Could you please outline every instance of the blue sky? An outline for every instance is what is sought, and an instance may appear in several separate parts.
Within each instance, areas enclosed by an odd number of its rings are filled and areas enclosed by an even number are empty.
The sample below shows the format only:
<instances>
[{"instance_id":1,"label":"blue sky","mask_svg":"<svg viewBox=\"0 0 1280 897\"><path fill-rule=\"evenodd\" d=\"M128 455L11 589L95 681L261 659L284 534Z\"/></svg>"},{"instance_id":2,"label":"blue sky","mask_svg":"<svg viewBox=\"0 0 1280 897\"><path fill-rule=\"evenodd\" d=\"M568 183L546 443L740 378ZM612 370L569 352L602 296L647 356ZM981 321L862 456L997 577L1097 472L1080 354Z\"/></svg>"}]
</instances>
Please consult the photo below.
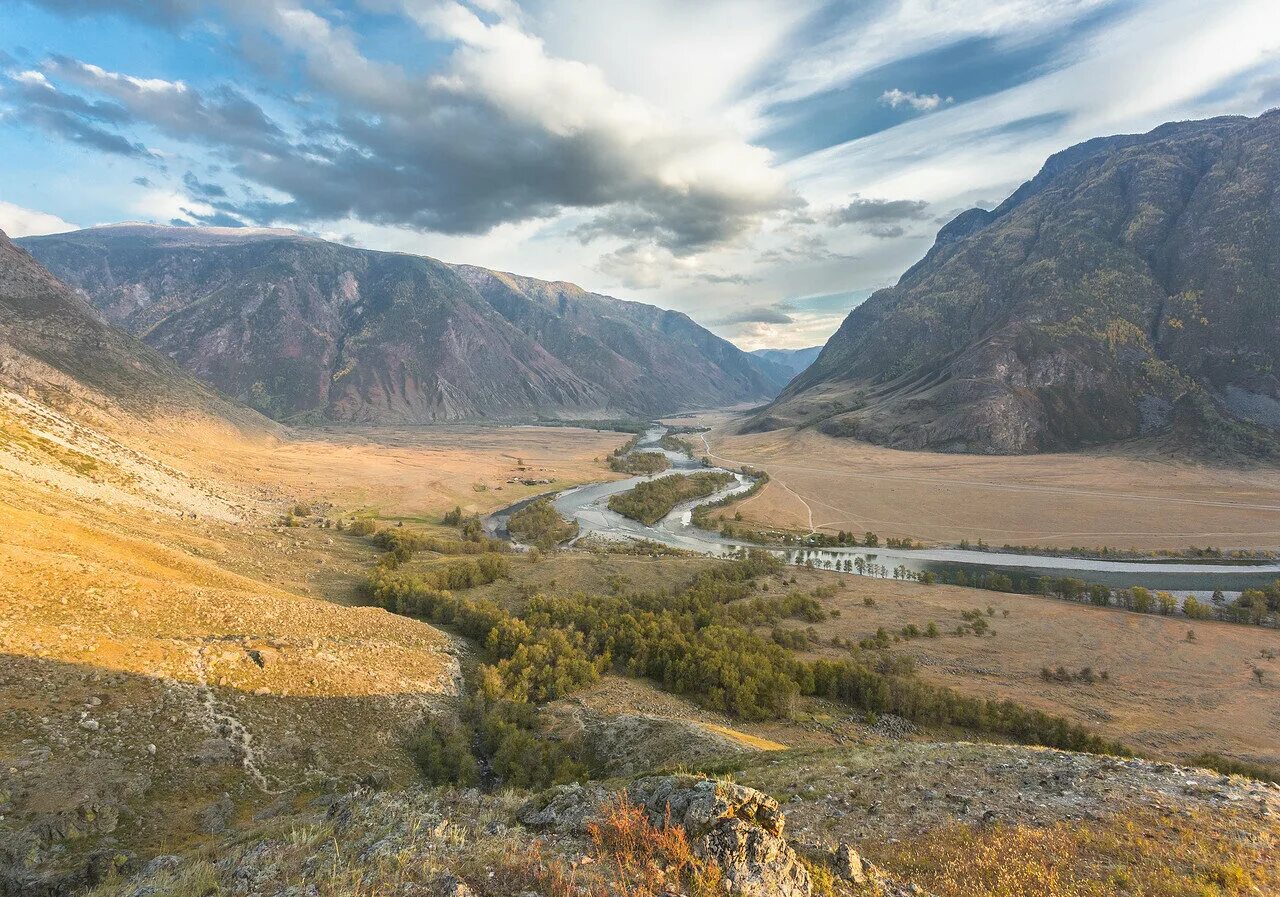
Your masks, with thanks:
<instances>
[{"instance_id":1,"label":"blue sky","mask_svg":"<svg viewBox=\"0 0 1280 897\"><path fill-rule=\"evenodd\" d=\"M900 0L701 0L574 0L0 0L0 227L15 236L125 220L228 226L287 226L372 248L415 252L553 279L685 311L747 348L823 342L851 306L894 280L927 249L938 226L966 207L997 204L1053 152L1092 136L1146 130L1168 120L1260 112L1280 103L1280 4L1270 0Z\"/></svg>"}]
</instances>

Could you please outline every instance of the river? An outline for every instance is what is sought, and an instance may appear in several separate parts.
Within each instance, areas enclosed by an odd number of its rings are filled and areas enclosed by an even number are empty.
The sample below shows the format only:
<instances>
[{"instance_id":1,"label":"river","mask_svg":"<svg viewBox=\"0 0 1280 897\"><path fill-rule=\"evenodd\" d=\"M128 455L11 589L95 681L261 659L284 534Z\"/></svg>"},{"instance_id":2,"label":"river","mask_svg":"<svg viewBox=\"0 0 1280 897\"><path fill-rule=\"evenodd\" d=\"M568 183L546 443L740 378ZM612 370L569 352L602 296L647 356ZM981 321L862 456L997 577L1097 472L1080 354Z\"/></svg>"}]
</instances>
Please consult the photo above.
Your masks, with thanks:
<instances>
[{"instance_id":1,"label":"river","mask_svg":"<svg viewBox=\"0 0 1280 897\"><path fill-rule=\"evenodd\" d=\"M970 579L995 571L1015 578L1032 576L1073 577L1118 588L1138 585L1206 597L1216 588L1231 596L1246 588L1264 586L1280 578L1280 563L1218 564L1176 561L1118 561L947 548L898 549L874 548L798 548L769 548L793 563L807 562L856 575L890 575L896 567L915 573L965 570ZM575 487L557 494L552 501L559 514L580 524L580 539L588 535L617 540L647 540L671 547L719 557L759 546L695 527L690 521L694 507L751 489L752 480L732 470L736 483L711 496L678 506L651 527L615 513L607 507L609 497L628 490L644 480L699 470L725 470L659 447L667 428L656 426L645 432L633 451L661 451L672 463L672 469L663 473ZM495 513L489 520L489 532L506 536L505 524L511 513L531 501L527 500Z\"/></svg>"}]
</instances>

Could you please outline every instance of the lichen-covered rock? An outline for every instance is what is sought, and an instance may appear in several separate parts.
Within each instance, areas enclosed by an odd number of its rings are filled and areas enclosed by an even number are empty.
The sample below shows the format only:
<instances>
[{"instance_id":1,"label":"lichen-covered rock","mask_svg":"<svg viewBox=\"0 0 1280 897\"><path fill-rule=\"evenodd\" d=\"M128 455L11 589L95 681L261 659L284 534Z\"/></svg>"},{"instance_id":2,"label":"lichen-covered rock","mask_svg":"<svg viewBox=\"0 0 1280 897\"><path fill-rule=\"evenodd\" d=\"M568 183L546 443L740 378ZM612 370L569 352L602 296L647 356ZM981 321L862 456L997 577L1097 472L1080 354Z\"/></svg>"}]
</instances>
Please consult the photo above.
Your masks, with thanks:
<instances>
[{"instance_id":1,"label":"lichen-covered rock","mask_svg":"<svg viewBox=\"0 0 1280 897\"><path fill-rule=\"evenodd\" d=\"M630 798L643 807L654 824L670 823L684 828L695 851L721 868L730 893L742 897L808 897L812 892L812 882L808 871L797 853L783 838L785 819L776 800L757 790L727 782L691 777L668 776L647 778L636 782L629 791Z\"/></svg>"},{"instance_id":2,"label":"lichen-covered rock","mask_svg":"<svg viewBox=\"0 0 1280 897\"><path fill-rule=\"evenodd\" d=\"M691 837L702 837L723 819L740 819L751 823L778 837L783 835L784 817L776 800L760 791L732 783L693 777L663 776L639 780L628 790L632 800L646 808L653 824L660 824L669 816L670 823L682 826Z\"/></svg>"},{"instance_id":3,"label":"lichen-covered rock","mask_svg":"<svg viewBox=\"0 0 1280 897\"><path fill-rule=\"evenodd\" d=\"M553 831L562 834L585 835L589 821L597 814L608 794L606 790L598 786L573 783L555 787L548 798L534 800L521 807L516 815L519 821L530 828Z\"/></svg>"}]
</instances>

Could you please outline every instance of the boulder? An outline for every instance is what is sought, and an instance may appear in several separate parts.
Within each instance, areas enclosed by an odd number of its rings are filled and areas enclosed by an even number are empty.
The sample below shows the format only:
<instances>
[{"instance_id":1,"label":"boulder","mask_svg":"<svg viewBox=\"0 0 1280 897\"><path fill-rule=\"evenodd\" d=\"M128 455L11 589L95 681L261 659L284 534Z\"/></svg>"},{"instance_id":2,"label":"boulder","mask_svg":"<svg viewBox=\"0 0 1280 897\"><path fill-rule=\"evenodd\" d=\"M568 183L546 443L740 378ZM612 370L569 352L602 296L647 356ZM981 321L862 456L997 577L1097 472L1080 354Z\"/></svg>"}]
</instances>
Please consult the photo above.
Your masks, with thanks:
<instances>
[{"instance_id":1,"label":"boulder","mask_svg":"<svg viewBox=\"0 0 1280 897\"><path fill-rule=\"evenodd\" d=\"M720 867L729 893L741 897L810 897L813 887L809 872L794 849L783 838L785 819L776 800L760 791L732 783L696 777L666 776L642 779L633 785L628 794L635 803L643 807L654 825L669 823L683 827L696 853Z\"/></svg>"}]
</instances>

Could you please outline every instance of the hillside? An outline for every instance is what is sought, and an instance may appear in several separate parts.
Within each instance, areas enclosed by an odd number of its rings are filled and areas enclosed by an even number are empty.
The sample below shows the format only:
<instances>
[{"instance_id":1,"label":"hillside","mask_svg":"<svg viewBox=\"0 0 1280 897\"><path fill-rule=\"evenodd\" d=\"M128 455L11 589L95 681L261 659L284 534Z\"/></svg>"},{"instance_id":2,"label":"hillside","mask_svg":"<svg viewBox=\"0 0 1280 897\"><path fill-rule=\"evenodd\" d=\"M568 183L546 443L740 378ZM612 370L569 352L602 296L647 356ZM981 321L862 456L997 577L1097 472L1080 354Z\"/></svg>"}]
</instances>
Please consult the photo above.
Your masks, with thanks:
<instances>
[{"instance_id":1,"label":"hillside","mask_svg":"<svg viewBox=\"0 0 1280 897\"><path fill-rule=\"evenodd\" d=\"M35 395L43 401L64 406L87 402L105 410L110 407L143 414L198 412L218 415L254 429L269 429L271 425L254 413L226 402L160 355L103 320L97 312L0 231L0 385L19 393Z\"/></svg>"},{"instance_id":2,"label":"hillside","mask_svg":"<svg viewBox=\"0 0 1280 897\"><path fill-rule=\"evenodd\" d=\"M648 417L676 411L770 398L784 381L681 314L592 294L570 284L550 283L409 255L357 249L281 231L123 225L24 240L22 244L55 273L84 294L106 316L217 389L279 420L363 423L417 423L461 419L600 418Z\"/></svg>"},{"instance_id":3,"label":"hillside","mask_svg":"<svg viewBox=\"0 0 1280 897\"><path fill-rule=\"evenodd\" d=\"M402 741L458 689L454 640L425 623L347 604L376 557L369 543L334 526L332 502L374 513L439 513L458 504L480 512L536 491L512 480L520 467L559 488L608 474L593 457L607 455L624 437L566 428L432 428L428 434L362 432L358 438L300 439L248 409L230 404L153 350L112 326L9 241L0 236L0 895L71 894L110 874L120 857L174 850L221 832L248 807L283 806L297 793L350 786L363 779L410 781L417 776Z\"/></svg>"},{"instance_id":4,"label":"hillside","mask_svg":"<svg viewBox=\"0 0 1280 897\"><path fill-rule=\"evenodd\" d=\"M852 312L815 361L752 425L755 430L801 424L894 447L997 454L1031 453L1102 444L1144 435L1166 434L1198 452L1275 455L1280 425L1280 219L1274 200L1280 181L1280 112L1254 118L1234 117L1164 125L1147 134L1094 139L1051 157L1039 173L993 211L967 210L940 231L933 249L893 287L879 291Z\"/></svg>"},{"instance_id":5,"label":"hillside","mask_svg":"<svg viewBox=\"0 0 1280 897\"><path fill-rule=\"evenodd\" d=\"M798 375L809 367L815 361L822 350L822 345L798 349L775 349L769 348L757 349L750 352L753 357L779 365L791 372L792 376Z\"/></svg>"}]
</instances>

